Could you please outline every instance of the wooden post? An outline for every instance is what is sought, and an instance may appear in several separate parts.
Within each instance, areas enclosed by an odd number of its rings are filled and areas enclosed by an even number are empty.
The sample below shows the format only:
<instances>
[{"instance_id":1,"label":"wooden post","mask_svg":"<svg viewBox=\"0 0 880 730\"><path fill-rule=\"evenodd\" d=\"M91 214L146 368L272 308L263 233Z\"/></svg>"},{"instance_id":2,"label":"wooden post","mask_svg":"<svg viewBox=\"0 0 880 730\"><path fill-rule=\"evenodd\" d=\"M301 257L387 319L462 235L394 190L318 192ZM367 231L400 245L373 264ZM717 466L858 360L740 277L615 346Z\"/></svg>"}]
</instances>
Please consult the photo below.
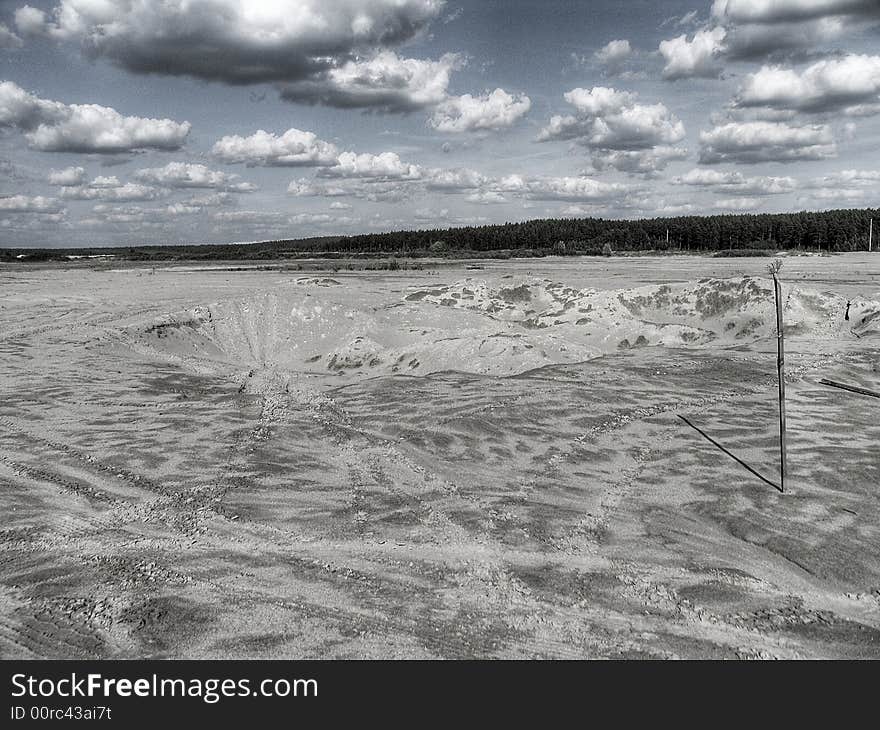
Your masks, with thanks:
<instances>
[{"instance_id":1,"label":"wooden post","mask_svg":"<svg viewBox=\"0 0 880 730\"><path fill-rule=\"evenodd\" d=\"M873 231L873 218L871 218L869 222L869 232L868 251L872 253Z\"/></svg>"},{"instance_id":2,"label":"wooden post","mask_svg":"<svg viewBox=\"0 0 880 730\"><path fill-rule=\"evenodd\" d=\"M777 363L779 398L779 425L780 447L780 489L783 494L785 490L787 471L786 424L785 397L784 356L784 339L783 304L780 284L776 272L773 276L775 296L777 321L777 348L778 352Z\"/></svg>"}]
</instances>

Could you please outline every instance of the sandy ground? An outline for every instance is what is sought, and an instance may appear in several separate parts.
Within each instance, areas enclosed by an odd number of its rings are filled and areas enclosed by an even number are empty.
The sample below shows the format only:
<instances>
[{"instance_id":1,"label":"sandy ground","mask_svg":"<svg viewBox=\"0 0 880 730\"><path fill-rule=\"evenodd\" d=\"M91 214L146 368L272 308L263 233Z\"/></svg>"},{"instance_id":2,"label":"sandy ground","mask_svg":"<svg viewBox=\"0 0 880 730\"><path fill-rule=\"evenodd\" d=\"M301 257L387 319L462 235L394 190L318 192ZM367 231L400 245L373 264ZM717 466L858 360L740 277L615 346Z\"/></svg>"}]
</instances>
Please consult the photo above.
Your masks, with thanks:
<instances>
[{"instance_id":1,"label":"sandy ground","mask_svg":"<svg viewBox=\"0 0 880 730\"><path fill-rule=\"evenodd\" d=\"M308 274L213 271L184 267L103 270L0 266L0 653L1 657L510 658L753 658L880 657L880 400L819 385L823 376L880 391L880 256L787 259L785 265L788 336L790 492L784 495L723 454L677 417L683 415L771 481L777 481L775 350L765 259L571 259L489 263L481 270Z\"/></svg>"}]
</instances>

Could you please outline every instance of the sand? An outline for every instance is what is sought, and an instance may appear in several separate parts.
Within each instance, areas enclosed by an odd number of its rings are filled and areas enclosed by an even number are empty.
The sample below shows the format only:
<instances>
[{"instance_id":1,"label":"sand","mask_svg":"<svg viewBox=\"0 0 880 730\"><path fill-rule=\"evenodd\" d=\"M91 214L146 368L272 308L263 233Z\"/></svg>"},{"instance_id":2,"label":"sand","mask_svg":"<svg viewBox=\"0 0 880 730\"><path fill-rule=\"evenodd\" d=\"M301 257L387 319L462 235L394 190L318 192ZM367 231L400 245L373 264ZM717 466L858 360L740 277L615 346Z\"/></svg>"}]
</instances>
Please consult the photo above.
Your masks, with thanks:
<instances>
[{"instance_id":1,"label":"sand","mask_svg":"<svg viewBox=\"0 0 880 730\"><path fill-rule=\"evenodd\" d=\"M771 481L777 481L774 310L766 259L548 259L421 271L296 273L193 268L0 267L0 511L0 657L526 658L531 657L759 658L880 657L879 400L821 386L823 376L880 391L880 256L788 257L783 271L788 351L790 491L784 496L710 444L677 417L682 414Z\"/></svg>"}]
</instances>

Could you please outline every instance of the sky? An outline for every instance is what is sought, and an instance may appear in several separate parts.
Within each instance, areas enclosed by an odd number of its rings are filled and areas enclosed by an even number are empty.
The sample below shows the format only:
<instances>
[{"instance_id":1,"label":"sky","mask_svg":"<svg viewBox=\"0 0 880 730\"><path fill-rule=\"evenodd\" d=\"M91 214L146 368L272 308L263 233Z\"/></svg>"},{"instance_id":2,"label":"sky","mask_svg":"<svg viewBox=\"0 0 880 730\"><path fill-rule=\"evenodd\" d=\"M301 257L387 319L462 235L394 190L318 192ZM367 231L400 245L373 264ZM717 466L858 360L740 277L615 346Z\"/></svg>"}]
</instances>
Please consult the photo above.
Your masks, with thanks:
<instances>
[{"instance_id":1,"label":"sky","mask_svg":"<svg viewBox=\"0 0 880 730\"><path fill-rule=\"evenodd\" d=\"M499 223L547 217L633 218L682 215L876 207L880 160L880 0L161 0L0 0L0 247L231 242Z\"/></svg>"}]
</instances>

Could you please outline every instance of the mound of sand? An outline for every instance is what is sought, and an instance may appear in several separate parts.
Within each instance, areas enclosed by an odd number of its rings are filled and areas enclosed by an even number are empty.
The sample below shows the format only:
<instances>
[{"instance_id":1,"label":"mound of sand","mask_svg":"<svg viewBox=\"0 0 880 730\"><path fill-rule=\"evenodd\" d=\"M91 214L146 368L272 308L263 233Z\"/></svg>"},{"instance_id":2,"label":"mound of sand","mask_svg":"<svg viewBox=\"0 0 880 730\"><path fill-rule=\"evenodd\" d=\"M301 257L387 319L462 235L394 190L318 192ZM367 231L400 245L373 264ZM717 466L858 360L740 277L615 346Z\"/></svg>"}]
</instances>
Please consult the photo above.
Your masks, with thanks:
<instances>
[{"instance_id":1,"label":"mound of sand","mask_svg":"<svg viewBox=\"0 0 880 730\"><path fill-rule=\"evenodd\" d=\"M375 307L355 306L345 300L345 288L328 279L299 280L296 287L198 307L165 318L133 333L141 346L148 346L184 363L209 362L335 375L423 374L447 370L509 375L549 364L582 361L623 349L648 346L684 348L733 347L775 336L775 307L771 280L747 277L734 279L708 279L695 283L648 286L617 291L579 290L552 281L526 278L497 280L467 279L446 285L408 288L401 302ZM790 336L815 338L862 337L880 332L880 302L851 301L834 294L788 286L783 288L787 332Z\"/></svg>"}]
</instances>

